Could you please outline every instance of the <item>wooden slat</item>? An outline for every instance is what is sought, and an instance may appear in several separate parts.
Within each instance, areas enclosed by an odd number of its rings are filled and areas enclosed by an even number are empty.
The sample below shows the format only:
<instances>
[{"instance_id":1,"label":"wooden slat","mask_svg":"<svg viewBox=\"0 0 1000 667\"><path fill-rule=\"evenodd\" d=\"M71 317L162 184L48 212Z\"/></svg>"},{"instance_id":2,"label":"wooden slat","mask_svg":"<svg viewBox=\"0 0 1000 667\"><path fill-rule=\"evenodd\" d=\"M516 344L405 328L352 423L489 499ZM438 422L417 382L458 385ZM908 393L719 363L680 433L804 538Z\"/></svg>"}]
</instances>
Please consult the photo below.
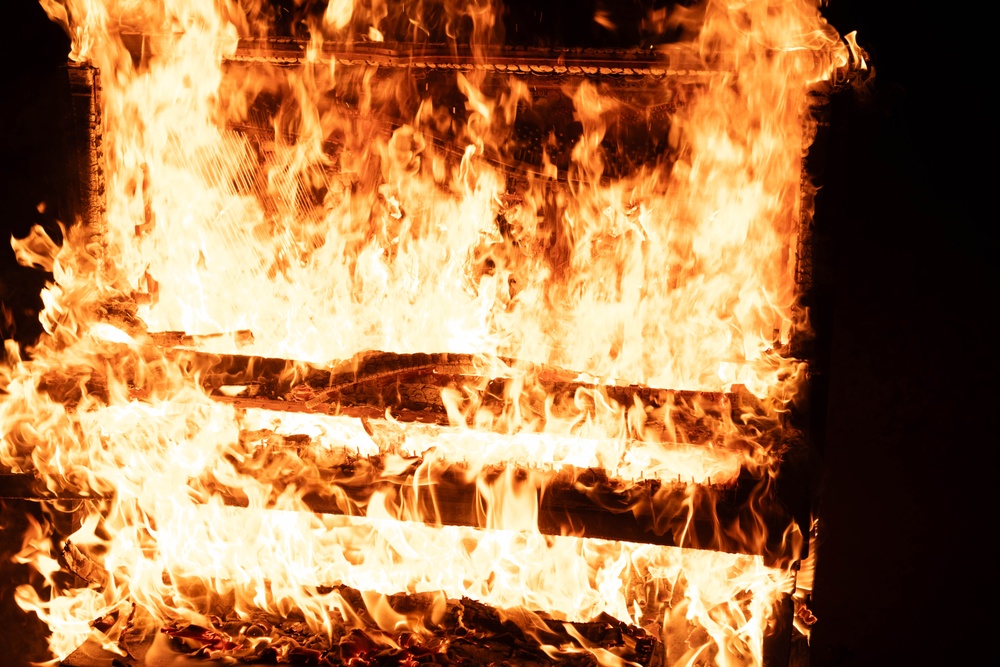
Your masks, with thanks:
<instances>
[{"instance_id":1,"label":"wooden slat","mask_svg":"<svg viewBox=\"0 0 1000 667\"><path fill-rule=\"evenodd\" d=\"M707 63L694 48L681 44L662 46L655 50L636 48L602 49L495 46L477 49L475 53L466 45L371 42L340 43L326 42L317 56L320 61L334 61L339 65L428 70L461 71L484 70L502 73L541 76L640 77L668 78L695 81L724 73ZM279 65L296 65L305 61L309 42L290 38L271 37L266 39L241 38L235 52L224 59L230 62L255 62ZM122 33L121 38L135 59L151 51L151 41L148 36L136 33Z\"/></svg>"},{"instance_id":2,"label":"wooden slat","mask_svg":"<svg viewBox=\"0 0 1000 667\"><path fill-rule=\"evenodd\" d=\"M398 459L393 463L394 473L387 472L382 457L361 458L318 468L318 477L305 486L297 474L268 475L266 462L257 469L254 463L283 453L264 446L255 452L255 459L235 464L237 470L254 467L253 473L262 483L272 485L272 503L291 484L296 484L307 507L315 513L366 516L370 500L376 492L384 497L384 506L391 516L410 517L425 516L431 524L494 528L478 510L485 502L476 485L509 476L522 497L533 498L538 508L537 530L545 535L574 535L603 539L761 555L772 565L782 564L794 556L782 546L781 535L791 518L778 499L769 491L767 478L756 479L744 473L736 483L725 487L646 480L631 482L609 480L602 470L563 468L546 472L510 465L496 465L470 476L469 465L435 461L427 466L421 457L411 457L401 472ZM0 497L50 500L74 496L49 494L32 475L0 475ZM197 484L222 497L227 506L248 506L247 497L241 489L229 487L209 477ZM299 451L289 454L291 463L301 462ZM300 470L301 466L271 466L275 469Z\"/></svg>"},{"instance_id":3,"label":"wooden slat","mask_svg":"<svg viewBox=\"0 0 1000 667\"><path fill-rule=\"evenodd\" d=\"M522 415L543 428L549 410L562 417L599 416L601 401L607 405L603 412L621 411L640 402L647 410L641 439L652 442L709 444L747 453L790 447L801 436L785 422L769 413L753 395L742 389L729 393L681 391L632 385L613 385L578 380L579 374L548 366L498 359L508 370L487 365L471 355L369 353L327 368L289 360L237 355L219 355L187 350L169 350L164 353L168 361L195 375L212 398L244 408L256 407L278 410L377 418L390 411L396 420L446 424L450 419L441 394L444 389L459 389L466 399L498 416L513 407L515 375L522 374L528 378L515 400ZM93 397L107 397L106 381L99 367L66 368L45 375L40 385L55 401L72 406L85 391ZM125 382L132 383L134 397L141 400L156 388L148 381L129 376L130 368L123 368ZM136 353L123 347L123 355ZM162 353L149 350L154 358Z\"/></svg>"}]
</instances>

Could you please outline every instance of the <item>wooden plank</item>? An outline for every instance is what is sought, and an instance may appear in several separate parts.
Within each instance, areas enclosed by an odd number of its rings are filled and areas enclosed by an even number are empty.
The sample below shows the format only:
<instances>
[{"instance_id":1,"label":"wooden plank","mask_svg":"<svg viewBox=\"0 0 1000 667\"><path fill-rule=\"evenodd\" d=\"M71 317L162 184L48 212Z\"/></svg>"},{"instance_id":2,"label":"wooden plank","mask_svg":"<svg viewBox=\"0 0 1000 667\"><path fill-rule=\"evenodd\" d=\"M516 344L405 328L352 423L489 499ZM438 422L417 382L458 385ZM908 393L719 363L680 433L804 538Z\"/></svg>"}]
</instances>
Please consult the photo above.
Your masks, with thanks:
<instances>
[{"instance_id":1,"label":"wooden plank","mask_svg":"<svg viewBox=\"0 0 1000 667\"><path fill-rule=\"evenodd\" d=\"M316 58L322 62L335 61L338 65L417 70L440 70L448 72L480 70L499 73L543 77L600 77L610 79L649 77L656 80L668 78L686 82L699 81L725 73L711 65L694 49L684 44L662 46L655 50L636 48L617 49L557 48L497 45L477 48L474 53L470 46L459 44L425 44L390 42L366 42L344 43L325 42ZM306 60L309 41L283 37L251 38L240 38L236 51L224 59L228 62L264 63L287 66L301 64ZM152 41L148 36L136 33L121 33L121 39L135 59L152 52Z\"/></svg>"},{"instance_id":2,"label":"wooden plank","mask_svg":"<svg viewBox=\"0 0 1000 667\"><path fill-rule=\"evenodd\" d=\"M526 507L537 506L536 530L547 535L570 535L640 543L759 555L772 567L785 564L795 557L782 537L792 517L771 490L769 477L757 478L745 474L728 486L662 482L658 480L621 481L609 479L602 470L566 467L546 472L509 464L493 466L482 471L470 470L467 464L427 461L416 457L402 462L409 466L399 473L400 460L394 460L395 472L387 473L379 456L320 469L321 481L303 489L305 506L318 513L366 516L370 499L378 492L389 515L402 518L427 517L430 524L491 528L499 527L485 516L482 509L489 504L479 487L500 481L504 490L513 489ZM248 500L240 489L209 485L230 505L247 506ZM268 479L273 485L272 502L287 486L285 479Z\"/></svg>"},{"instance_id":3,"label":"wooden plank","mask_svg":"<svg viewBox=\"0 0 1000 667\"><path fill-rule=\"evenodd\" d=\"M378 492L389 515L407 519L426 516L430 524L489 528L504 527L490 521L481 510L490 502L480 491L480 484L491 485L506 477L499 487L514 490L526 506L537 505L537 531L549 535L576 535L584 537L762 555L769 565L780 565L795 557L782 542L782 533L791 520L787 510L769 489L769 479L742 475L735 484L716 486L654 480L625 481L609 479L601 469L564 467L543 472L507 463L473 471L469 465L414 457L400 460L394 457L392 471L386 470L384 456L358 458L324 466L308 456L308 447L258 447L241 461L234 461L234 468L272 486L269 506L292 483L303 493L303 501L312 512L365 517L372 497ZM73 496L49 494L31 475L0 475L0 497L51 500ZM209 476L199 482L230 506L245 507L249 501L240 487L229 487ZM304 466L315 467L319 473L306 484L298 473ZM267 465L284 456L289 465Z\"/></svg>"},{"instance_id":4,"label":"wooden plank","mask_svg":"<svg viewBox=\"0 0 1000 667\"><path fill-rule=\"evenodd\" d=\"M648 442L707 444L747 454L793 448L801 435L779 416L771 415L754 396L742 388L730 393L686 391L582 381L577 373L543 365L501 358L491 367L471 355L368 353L328 367L281 359L236 355L218 355L189 350L168 350L162 353L153 348L140 353L153 359L163 356L197 378L211 398L241 407L379 418L389 411L396 420L445 424L454 418L441 396L445 390L458 390L470 414L486 409L498 417L514 407L538 430L544 430L548 414L571 419L609 417L624 419L625 410L641 404L644 411L642 433L627 433ZM92 397L107 397L106 380L99 368L67 367L44 375L39 386L56 401L72 407L85 391ZM133 385L133 397L141 401L152 390L127 374L122 380ZM123 355L138 353L122 346Z\"/></svg>"},{"instance_id":5,"label":"wooden plank","mask_svg":"<svg viewBox=\"0 0 1000 667\"><path fill-rule=\"evenodd\" d=\"M576 372L504 358L496 360L506 368L487 368L485 363L470 355L369 353L328 368L275 359L222 354L212 358L201 382L213 397L242 406L265 405L272 409L290 409L339 414L371 414L370 410L390 410L395 417L445 423L449 416L441 394L447 388L460 389L470 403L499 415L512 406L516 397L519 410L529 419L544 426L547 411L576 416L582 411L598 412L598 400L625 410L639 403L648 408L643 439L655 441L714 445L749 450L757 446L767 448L790 445L799 434L769 414L754 396L742 388L730 393L687 391L583 381ZM518 373L528 378L522 392L515 388ZM236 387L246 387L242 394L230 395Z\"/></svg>"}]
</instances>

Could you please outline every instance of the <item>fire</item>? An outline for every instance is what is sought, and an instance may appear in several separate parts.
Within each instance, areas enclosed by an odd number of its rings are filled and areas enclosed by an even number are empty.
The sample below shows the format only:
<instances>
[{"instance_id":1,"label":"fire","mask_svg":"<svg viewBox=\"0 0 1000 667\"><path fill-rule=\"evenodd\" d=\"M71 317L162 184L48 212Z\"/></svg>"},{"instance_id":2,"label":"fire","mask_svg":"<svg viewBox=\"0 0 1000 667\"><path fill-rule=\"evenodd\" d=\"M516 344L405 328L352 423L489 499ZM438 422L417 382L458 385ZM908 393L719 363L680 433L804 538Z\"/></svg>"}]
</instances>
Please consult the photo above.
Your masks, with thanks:
<instances>
[{"instance_id":1,"label":"fire","mask_svg":"<svg viewBox=\"0 0 1000 667\"><path fill-rule=\"evenodd\" d=\"M23 587L17 601L50 625L52 655L62 659L89 637L118 652L125 633L193 625L210 629L221 606L244 620L258 613L303 619L311 632L333 641L335 626L429 636L448 600L469 598L506 610L526 632L540 633L536 611L568 624L607 615L661 639L671 664L759 664L778 600L792 592L800 536L792 523L776 550L760 515L698 533L696 512L748 473L762 480L751 496L764 495L792 438L785 415L801 390L806 365L789 354L791 340L809 326L796 304L797 233L809 212L802 199L802 154L813 138L809 93L864 59L852 37L843 43L810 0L719 2L649 16L648 24L681 31L680 42L653 46L633 98L600 81L601 67L557 61L560 87L546 91L531 82L531 67L504 59L502 8L489 2L450 3L410 15L393 4L333 0L306 18L309 40L291 57L260 41L275 29L268 7L203 1L42 0L42 5L73 37L71 60L99 68L106 207L99 230L71 227L60 249L39 233L14 244L20 261L54 270L44 295L44 335L26 360L9 344L0 403L0 463L11 472L35 475L50 493L78 496L78 529L68 538L95 577L75 588L54 582L52 527L34 526L19 557L47 575L47 595ZM439 394L445 417L432 425L389 410L359 418L341 406L319 411L327 395L302 378L373 351L399 354L449 352L471 360ZM560 488L589 494L598 483L651 499L653 520L636 503L613 511L655 524L675 545L602 539L570 518L545 536L538 524ZM283 393L265 406L246 402L260 382L250 374L214 383L216 352L291 360L273 380ZM662 130L649 157L613 155L620 127L636 120ZM522 118L543 119L560 108L571 114L575 134L544 125L527 160ZM571 641L543 648L550 657L588 651L602 664L625 664L566 625ZM396 611L386 597L400 593L437 595L427 615ZM441 489L448 479L475 499L455 513ZM618 398L630 384L674 389L651 400ZM572 369L572 391L556 392L545 375L550 368ZM403 66L385 53L398 40L421 43ZM432 49L436 38L451 40L454 75ZM158 332L179 332L181 346L159 347ZM367 467L366 485L333 472ZM345 599L344 586L363 592L361 608ZM663 525L668 499L681 522ZM414 78L416 67L446 74Z\"/></svg>"}]
</instances>

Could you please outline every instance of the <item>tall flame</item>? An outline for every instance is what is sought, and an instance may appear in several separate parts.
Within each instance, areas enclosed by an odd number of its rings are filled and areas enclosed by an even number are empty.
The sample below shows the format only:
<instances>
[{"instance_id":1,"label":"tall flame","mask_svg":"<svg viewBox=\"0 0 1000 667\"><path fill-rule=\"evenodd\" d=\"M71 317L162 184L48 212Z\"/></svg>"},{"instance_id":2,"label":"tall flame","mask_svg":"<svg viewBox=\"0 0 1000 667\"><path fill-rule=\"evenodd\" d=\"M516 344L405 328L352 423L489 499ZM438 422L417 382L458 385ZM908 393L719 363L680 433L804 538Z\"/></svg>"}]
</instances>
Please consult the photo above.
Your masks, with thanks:
<instances>
[{"instance_id":1,"label":"tall flame","mask_svg":"<svg viewBox=\"0 0 1000 667\"><path fill-rule=\"evenodd\" d=\"M501 357L571 369L587 379L716 392L746 386L777 422L801 386L804 363L788 356L789 342L809 325L796 305L796 235L804 218L801 158L813 135L809 93L859 56L853 41L842 43L811 0L708 0L692 9L651 12L644 24L682 39L650 46L651 72L634 99L565 65L561 88L544 93L502 55L502 8L486 0L405 8L403 29L394 3L334 0L307 16L309 41L289 62L257 40L277 29L268 6L216 0L41 0L72 37L71 59L100 69L107 207L99 249L76 226L60 250L38 238L14 242L20 258L53 269L55 280L44 292L44 335L26 361L9 345L0 410L0 464L14 472L37 474L51 492L87 496L73 544L88 551L106 575L81 588L19 589L18 602L50 624L52 654L63 657L91 635L112 649L128 623L154 628L180 620L209 625L213 598L231 600L237 613L300 614L317 635L351 616L335 584L361 589L379 626L416 622L394 611L380 594L436 592L583 621L602 613L656 632L677 664L758 664L776 598L791 591L792 573L749 556L606 541L572 534L545 538L537 530L538 496L546 467L601 467L620 479L734 480L744 467L773 472L780 453L760 443L691 453L684 435L652 439L643 429L655 406L616 404L595 392L577 414L531 421L512 395L502 416L476 409L472 387L444 391L451 429L405 429L404 446L388 446L351 419L239 409L208 396L195 356L156 348L144 331L182 331L200 338L202 351L234 352L234 331L253 331L240 353L326 364L368 351L472 353L497 369ZM386 480L422 459L414 478L460 460L477 490L477 528L445 526L425 507L373 490L360 517L315 515L305 497L314 491L339 498L316 463L380 455ZM431 81L379 58L372 45L401 38L427 45L441 34L461 70ZM572 144L546 126L538 163L519 159L517 122L562 104L573 111ZM666 108L670 121L652 157L622 168L613 128L636 119L649 125ZM19 556L50 572L53 543L38 525ZM526 482L509 469L490 477L485 469L515 460L533 471ZM133 304L139 320L124 328L108 304ZM530 375L518 376L514 393L536 391ZM378 428L402 429L388 414Z\"/></svg>"}]
</instances>

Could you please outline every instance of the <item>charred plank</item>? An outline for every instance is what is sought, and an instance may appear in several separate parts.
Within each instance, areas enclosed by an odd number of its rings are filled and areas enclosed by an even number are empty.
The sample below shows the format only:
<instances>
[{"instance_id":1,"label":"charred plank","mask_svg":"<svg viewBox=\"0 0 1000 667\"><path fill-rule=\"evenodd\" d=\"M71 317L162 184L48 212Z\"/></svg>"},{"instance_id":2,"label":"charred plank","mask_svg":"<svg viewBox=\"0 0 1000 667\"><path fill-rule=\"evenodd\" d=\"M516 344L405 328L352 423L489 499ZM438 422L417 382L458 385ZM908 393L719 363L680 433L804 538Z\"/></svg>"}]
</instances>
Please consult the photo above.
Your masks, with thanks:
<instances>
[{"instance_id":1,"label":"charred plank","mask_svg":"<svg viewBox=\"0 0 1000 667\"><path fill-rule=\"evenodd\" d=\"M98 649L91 639L62 663L68 667L89 667L140 664L132 655L139 654L165 662L210 658L232 664L308 664L333 666L348 665L427 664L452 665L560 665L596 667L598 652L612 654L629 663L649 667L663 663L663 647L659 640L646 631L603 614L587 622L564 621L524 609L502 609L467 598L449 600L434 594L377 595L394 613L415 620L414 627L383 628L371 614L366 603L374 597L343 585L327 589L326 594L335 593L354 611L350 623L332 616L330 632L317 636L302 619L292 616L281 618L259 612L243 618L221 610L211 617L211 628L183 622L164 625L159 633L146 638L143 647L132 647L124 659Z\"/></svg>"}]
</instances>

